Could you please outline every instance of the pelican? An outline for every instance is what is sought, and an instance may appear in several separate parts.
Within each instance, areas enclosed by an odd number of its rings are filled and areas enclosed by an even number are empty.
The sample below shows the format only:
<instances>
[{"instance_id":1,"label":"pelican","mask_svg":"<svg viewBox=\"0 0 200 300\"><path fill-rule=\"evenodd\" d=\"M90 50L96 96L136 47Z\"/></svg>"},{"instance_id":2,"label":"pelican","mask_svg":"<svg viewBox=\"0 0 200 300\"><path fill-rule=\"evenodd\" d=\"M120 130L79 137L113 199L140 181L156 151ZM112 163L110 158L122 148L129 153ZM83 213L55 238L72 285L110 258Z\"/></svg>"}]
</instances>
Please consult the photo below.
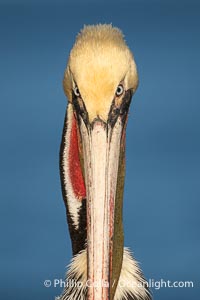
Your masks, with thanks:
<instances>
[{"instance_id":1,"label":"pelican","mask_svg":"<svg viewBox=\"0 0 200 300\"><path fill-rule=\"evenodd\" d=\"M68 101L60 152L60 171L63 197L66 208L67 218L72 245L73 258L68 268L65 287L61 295L55 299L61 300L132 300L150 300L151 296L140 268L128 249L124 247L124 240L122 214L125 170L125 141L126 127L130 102L138 84L138 78L136 66L133 55L128 47L120 30L112 25L85 26L78 35L69 56L63 82L64 90Z\"/></svg>"}]
</instances>

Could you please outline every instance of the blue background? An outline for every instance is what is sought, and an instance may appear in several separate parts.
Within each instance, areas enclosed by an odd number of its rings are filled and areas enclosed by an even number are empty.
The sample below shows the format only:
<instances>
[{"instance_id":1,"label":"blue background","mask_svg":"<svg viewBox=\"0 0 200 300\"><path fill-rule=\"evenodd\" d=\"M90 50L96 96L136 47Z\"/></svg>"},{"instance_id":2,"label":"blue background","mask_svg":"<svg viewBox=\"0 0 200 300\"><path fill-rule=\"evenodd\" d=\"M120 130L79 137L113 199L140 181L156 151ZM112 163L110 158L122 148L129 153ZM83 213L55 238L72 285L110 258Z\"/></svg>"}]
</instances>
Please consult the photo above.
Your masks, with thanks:
<instances>
[{"instance_id":1,"label":"blue background","mask_svg":"<svg viewBox=\"0 0 200 300\"><path fill-rule=\"evenodd\" d=\"M199 96L200 44L200 4L196 1L149 1L145 0L119 1L73 1L10 1L0 1L0 92L1 106L0 110L1 150L0 162L1 186L1 225L1 266L0 291L1 299L29 300L36 299L48 300L59 294L61 289L52 287L48 289L43 286L44 279L64 278L65 268L71 257L71 246L65 216L65 208L62 200L59 175L59 149L66 105L66 100L62 88L62 79L68 55L77 33L84 24L110 23L121 28L125 35L128 44L133 51L138 66L140 82L139 88L133 99L127 131L127 168L124 207L125 245L132 249L147 278L171 280L193 280L195 288L165 288L153 291L155 300L197 300L200 295L200 240L199 236L200 220L199 216L200 176L200 100Z\"/></svg>"}]
</instances>

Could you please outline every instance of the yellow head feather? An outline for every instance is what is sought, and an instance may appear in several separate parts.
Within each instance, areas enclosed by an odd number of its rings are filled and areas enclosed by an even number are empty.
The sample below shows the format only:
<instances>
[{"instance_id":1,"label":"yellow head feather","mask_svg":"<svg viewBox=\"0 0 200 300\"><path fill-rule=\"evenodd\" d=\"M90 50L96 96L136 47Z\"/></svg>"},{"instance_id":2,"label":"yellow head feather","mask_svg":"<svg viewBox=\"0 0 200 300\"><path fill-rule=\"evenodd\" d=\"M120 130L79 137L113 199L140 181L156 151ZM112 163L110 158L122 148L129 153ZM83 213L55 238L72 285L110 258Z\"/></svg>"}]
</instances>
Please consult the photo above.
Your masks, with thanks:
<instances>
[{"instance_id":1,"label":"yellow head feather","mask_svg":"<svg viewBox=\"0 0 200 300\"><path fill-rule=\"evenodd\" d=\"M131 89L135 90L137 88L138 80L137 71L133 56L124 39L121 31L117 28L110 25L97 25L95 26L85 26L82 31L78 34L75 44L70 53L69 59L64 78L64 90L70 102L72 102L72 91L76 84L77 85L87 110L91 122L97 115L106 122L111 104L114 97L118 85L123 82L125 89Z\"/></svg>"}]
</instances>

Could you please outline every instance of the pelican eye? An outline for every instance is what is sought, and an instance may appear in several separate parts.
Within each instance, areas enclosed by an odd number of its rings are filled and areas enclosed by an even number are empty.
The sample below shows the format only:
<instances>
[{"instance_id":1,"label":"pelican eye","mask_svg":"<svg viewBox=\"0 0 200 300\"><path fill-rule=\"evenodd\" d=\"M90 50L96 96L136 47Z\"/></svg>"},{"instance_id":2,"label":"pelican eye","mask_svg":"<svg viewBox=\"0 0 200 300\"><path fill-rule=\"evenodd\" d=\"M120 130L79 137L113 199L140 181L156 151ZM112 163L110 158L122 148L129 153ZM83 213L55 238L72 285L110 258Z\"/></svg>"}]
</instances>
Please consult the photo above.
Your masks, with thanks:
<instances>
[{"instance_id":1,"label":"pelican eye","mask_svg":"<svg viewBox=\"0 0 200 300\"><path fill-rule=\"evenodd\" d=\"M74 93L76 97L80 97L80 93L78 88L79 87L75 86L74 91Z\"/></svg>"},{"instance_id":2,"label":"pelican eye","mask_svg":"<svg viewBox=\"0 0 200 300\"><path fill-rule=\"evenodd\" d=\"M122 84L119 84L116 91L116 96L119 96L123 94L124 90L124 88Z\"/></svg>"}]
</instances>

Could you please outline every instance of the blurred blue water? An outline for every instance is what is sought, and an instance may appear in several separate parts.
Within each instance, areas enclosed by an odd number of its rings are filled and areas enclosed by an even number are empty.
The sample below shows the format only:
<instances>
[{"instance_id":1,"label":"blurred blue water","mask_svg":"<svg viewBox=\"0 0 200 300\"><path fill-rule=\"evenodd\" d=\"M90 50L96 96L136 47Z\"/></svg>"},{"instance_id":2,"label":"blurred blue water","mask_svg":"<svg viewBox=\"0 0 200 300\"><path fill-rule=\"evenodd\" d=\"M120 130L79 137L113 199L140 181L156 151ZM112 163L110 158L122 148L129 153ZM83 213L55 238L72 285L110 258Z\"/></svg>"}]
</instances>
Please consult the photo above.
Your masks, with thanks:
<instances>
[{"instance_id":1,"label":"blurred blue water","mask_svg":"<svg viewBox=\"0 0 200 300\"><path fill-rule=\"evenodd\" d=\"M134 251L135 257L139 260L147 278L174 280L193 280L195 285L193 289L182 288L153 290L154 300L196 300L200 294L200 273L199 269L200 249L199 229L200 223L199 215L200 141L200 105L199 101L200 5L197 1L154 1L150 4L146 1L98 1L95 5L88 1L84 4L60 1L49 4L44 0L42 5L11 1L0 1L0 53L1 57L0 74L1 87L0 91L1 107L0 111L1 133L1 247L1 299L52 299L60 292L59 288L44 288L43 279L64 278L65 266L70 262L71 248L65 217L65 211L61 195L58 164L58 155L66 104L66 100L62 88L62 78L68 55L77 33L84 24L112 23L122 29L130 47L134 52L139 71L140 85L133 99L127 132L127 167L124 209L125 243Z\"/></svg>"}]
</instances>

